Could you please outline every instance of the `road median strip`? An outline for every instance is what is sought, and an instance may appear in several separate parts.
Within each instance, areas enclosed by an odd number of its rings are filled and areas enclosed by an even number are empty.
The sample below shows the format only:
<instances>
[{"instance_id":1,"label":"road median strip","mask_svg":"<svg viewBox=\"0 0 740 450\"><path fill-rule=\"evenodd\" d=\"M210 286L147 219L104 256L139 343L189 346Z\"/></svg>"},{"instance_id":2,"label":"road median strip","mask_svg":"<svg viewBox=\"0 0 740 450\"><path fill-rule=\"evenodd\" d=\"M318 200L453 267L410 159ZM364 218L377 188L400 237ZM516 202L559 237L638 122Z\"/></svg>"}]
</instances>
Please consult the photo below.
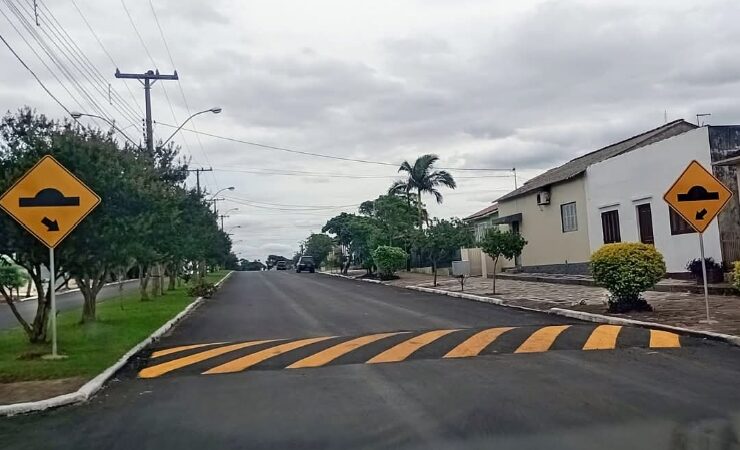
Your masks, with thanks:
<instances>
[{"instance_id":1,"label":"road median strip","mask_svg":"<svg viewBox=\"0 0 740 450\"><path fill-rule=\"evenodd\" d=\"M101 372L82 386L77 391L37 401L16 403L4 405L0 405L0 416L10 416L44 410L86 401L98 392L104 385L111 378L136 355L147 346L158 339L196 308L206 300L200 297L191 302L181 311L129 350L113 364ZM215 284L219 287L234 272L229 272Z\"/></svg>"}]
</instances>

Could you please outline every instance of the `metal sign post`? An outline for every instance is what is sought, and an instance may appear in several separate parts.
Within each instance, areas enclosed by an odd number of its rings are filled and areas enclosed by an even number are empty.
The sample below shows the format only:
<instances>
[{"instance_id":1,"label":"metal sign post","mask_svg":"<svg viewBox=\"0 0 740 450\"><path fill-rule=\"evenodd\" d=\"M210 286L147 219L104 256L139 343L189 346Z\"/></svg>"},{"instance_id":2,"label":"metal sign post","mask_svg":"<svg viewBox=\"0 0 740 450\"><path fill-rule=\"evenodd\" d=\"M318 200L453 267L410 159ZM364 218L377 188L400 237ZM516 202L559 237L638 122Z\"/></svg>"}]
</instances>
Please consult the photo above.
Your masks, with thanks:
<instances>
[{"instance_id":1,"label":"metal sign post","mask_svg":"<svg viewBox=\"0 0 740 450\"><path fill-rule=\"evenodd\" d=\"M708 324L717 323L717 321L710 318L709 304L708 293L708 285L706 265L705 258L704 246L703 233L699 233L700 254L702 270L703 281L704 291L704 295L706 310L706 320L701 320L700 323L706 323Z\"/></svg>"},{"instance_id":2,"label":"metal sign post","mask_svg":"<svg viewBox=\"0 0 740 450\"><path fill-rule=\"evenodd\" d=\"M709 171L697 161L692 161L664 195L664 199L674 211L690 224L699 235L699 242L706 312L706 318L699 323L717 323L710 318L708 293L708 285L703 234L713 220L727 204L733 193L724 185Z\"/></svg>"},{"instance_id":3,"label":"metal sign post","mask_svg":"<svg viewBox=\"0 0 740 450\"><path fill-rule=\"evenodd\" d=\"M52 340L52 354L43 356L44 359L60 359L66 357L58 353L56 310L56 278L54 249L101 201L100 197L50 155L42 158L8 190L0 198L0 207L10 215L29 232L49 248L49 265L50 277L49 288L50 310L50 321Z\"/></svg>"}]
</instances>

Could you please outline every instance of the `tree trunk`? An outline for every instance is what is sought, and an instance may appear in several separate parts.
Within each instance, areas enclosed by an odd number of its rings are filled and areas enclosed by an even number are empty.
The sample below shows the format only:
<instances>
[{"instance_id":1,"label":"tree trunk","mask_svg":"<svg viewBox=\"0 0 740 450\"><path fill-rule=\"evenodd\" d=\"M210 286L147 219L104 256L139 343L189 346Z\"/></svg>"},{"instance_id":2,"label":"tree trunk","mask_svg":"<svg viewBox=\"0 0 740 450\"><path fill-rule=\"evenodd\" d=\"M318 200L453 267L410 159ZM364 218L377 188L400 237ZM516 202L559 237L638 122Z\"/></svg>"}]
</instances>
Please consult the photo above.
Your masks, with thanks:
<instances>
[{"instance_id":1,"label":"tree trunk","mask_svg":"<svg viewBox=\"0 0 740 450\"><path fill-rule=\"evenodd\" d=\"M141 301L149 301L150 299L147 289L149 281L149 274L146 268L143 264L139 264L140 293Z\"/></svg>"},{"instance_id":2,"label":"tree trunk","mask_svg":"<svg viewBox=\"0 0 740 450\"><path fill-rule=\"evenodd\" d=\"M432 263L434 279L433 277L433 286L436 287L437 285L437 264L435 259Z\"/></svg>"},{"instance_id":3,"label":"tree trunk","mask_svg":"<svg viewBox=\"0 0 740 450\"><path fill-rule=\"evenodd\" d=\"M419 229L421 230L423 227L422 209L421 198L421 189L418 189L417 209L418 209Z\"/></svg>"},{"instance_id":4,"label":"tree trunk","mask_svg":"<svg viewBox=\"0 0 740 450\"><path fill-rule=\"evenodd\" d=\"M153 298L160 296L161 288L161 274L160 269L161 267L159 263L154 263L151 268L152 286L151 294Z\"/></svg>"},{"instance_id":5,"label":"tree trunk","mask_svg":"<svg viewBox=\"0 0 740 450\"><path fill-rule=\"evenodd\" d=\"M32 328L28 323L20 314L12 297L12 289L9 296L3 286L0 286L0 291L5 299L11 310L11 311L29 337L32 335Z\"/></svg>"},{"instance_id":6,"label":"tree trunk","mask_svg":"<svg viewBox=\"0 0 740 450\"><path fill-rule=\"evenodd\" d=\"M96 274L95 278L83 277L76 277L75 280L83 296L83 308L81 320L81 323L96 322L96 300L100 289L104 286L107 270L101 270Z\"/></svg>"},{"instance_id":7,"label":"tree trunk","mask_svg":"<svg viewBox=\"0 0 740 450\"><path fill-rule=\"evenodd\" d=\"M176 289L177 272L178 263L174 262L170 264L169 272L168 285L168 291L171 291Z\"/></svg>"},{"instance_id":8,"label":"tree trunk","mask_svg":"<svg viewBox=\"0 0 740 450\"><path fill-rule=\"evenodd\" d=\"M493 289L492 293L495 294L496 294L496 268L499 257L497 256L494 260L493 270L492 279Z\"/></svg>"}]
</instances>

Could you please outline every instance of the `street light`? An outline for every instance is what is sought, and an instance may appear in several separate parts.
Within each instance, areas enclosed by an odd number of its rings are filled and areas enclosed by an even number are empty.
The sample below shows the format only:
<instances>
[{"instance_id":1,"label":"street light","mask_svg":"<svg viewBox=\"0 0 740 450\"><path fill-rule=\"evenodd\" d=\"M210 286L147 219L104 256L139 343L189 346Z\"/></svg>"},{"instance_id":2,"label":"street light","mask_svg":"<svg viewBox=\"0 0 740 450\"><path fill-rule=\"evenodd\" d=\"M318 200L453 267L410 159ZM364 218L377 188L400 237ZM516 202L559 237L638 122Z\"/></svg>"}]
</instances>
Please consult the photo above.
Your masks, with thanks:
<instances>
[{"instance_id":1,"label":"street light","mask_svg":"<svg viewBox=\"0 0 740 450\"><path fill-rule=\"evenodd\" d=\"M127 140L135 146L135 147L140 148L139 144L135 142L118 127L113 122L106 118L98 115L78 112L77 110L70 112L71 117L77 120L84 116L96 118L103 120L119 133Z\"/></svg>"},{"instance_id":2,"label":"street light","mask_svg":"<svg viewBox=\"0 0 740 450\"><path fill-rule=\"evenodd\" d=\"M234 229L238 228L242 228L242 226L241 225L231 226L227 231L226 229L227 233L233 230Z\"/></svg>"},{"instance_id":3,"label":"street light","mask_svg":"<svg viewBox=\"0 0 740 450\"><path fill-rule=\"evenodd\" d=\"M184 121L159 147L163 147L173 138L176 133L178 133L183 126L196 116L209 112L216 114L222 113L222 109L219 107L214 107L209 109L195 113L193 114Z\"/></svg>"},{"instance_id":4,"label":"street light","mask_svg":"<svg viewBox=\"0 0 740 450\"><path fill-rule=\"evenodd\" d=\"M236 190L234 186L229 186L229 187L221 189L214 194L209 201L211 201L216 197L222 192L226 190L232 191Z\"/></svg>"}]
</instances>

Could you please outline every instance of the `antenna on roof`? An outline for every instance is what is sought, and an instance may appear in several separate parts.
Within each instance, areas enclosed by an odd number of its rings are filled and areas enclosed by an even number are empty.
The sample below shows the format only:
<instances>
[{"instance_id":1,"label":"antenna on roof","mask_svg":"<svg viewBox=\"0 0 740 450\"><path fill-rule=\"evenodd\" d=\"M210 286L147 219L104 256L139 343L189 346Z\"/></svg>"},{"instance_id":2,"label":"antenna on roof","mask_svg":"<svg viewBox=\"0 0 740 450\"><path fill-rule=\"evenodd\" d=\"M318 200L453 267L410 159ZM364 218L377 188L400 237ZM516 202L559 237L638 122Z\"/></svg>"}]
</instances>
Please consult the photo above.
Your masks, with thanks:
<instances>
[{"instance_id":1,"label":"antenna on roof","mask_svg":"<svg viewBox=\"0 0 740 450\"><path fill-rule=\"evenodd\" d=\"M711 116L711 113L698 113L700 114L696 114L697 122L697 126L703 126L703 123L700 123L701 118Z\"/></svg>"},{"instance_id":2,"label":"antenna on roof","mask_svg":"<svg viewBox=\"0 0 740 450\"><path fill-rule=\"evenodd\" d=\"M664 123L668 123L667 114L667 110L664 110Z\"/></svg>"}]
</instances>

